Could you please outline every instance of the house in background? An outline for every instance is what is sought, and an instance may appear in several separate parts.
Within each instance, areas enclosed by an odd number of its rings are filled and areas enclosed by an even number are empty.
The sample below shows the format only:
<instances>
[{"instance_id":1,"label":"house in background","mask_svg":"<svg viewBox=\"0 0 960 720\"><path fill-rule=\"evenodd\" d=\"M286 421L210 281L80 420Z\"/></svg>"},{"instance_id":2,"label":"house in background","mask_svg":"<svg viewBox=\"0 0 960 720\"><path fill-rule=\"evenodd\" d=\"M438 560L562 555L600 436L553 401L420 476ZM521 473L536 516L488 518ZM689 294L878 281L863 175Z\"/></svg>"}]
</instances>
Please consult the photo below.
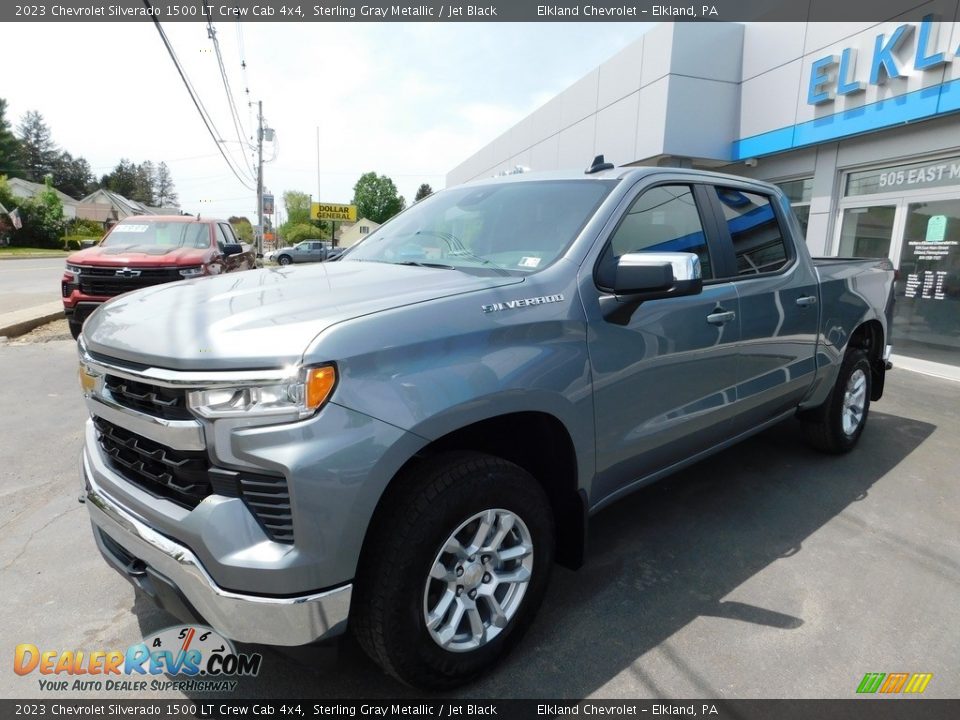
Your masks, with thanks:
<instances>
[{"instance_id":1,"label":"house in background","mask_svg":"<svg viewBox=\"0 0 960 720\"><path fill-rule=\"evenodd\" d=\"M370 233L379 228L381 225L366 218L362 218L353 223L342 223L338 229L338 246L345 248L350 247L366 237Z\"/></svg>"},{"instance_id":2,"label":"house in background","mask_svg":"<svg viewBox=\"0 0 960 720\"><path fill-rule=\"evenodd\" d=\"M81 207L77 213L77 217L104 223L120 221L128 217L142 215L177 215L181 214L180 208L162 207L151 207L137 201L129 199L117 193L101 188L88 195L79 201Z\"/></svg>"},{"instance_id":3,"label":"house in background","mask_svg":"<svg viewBox=\"0 0 960 720\"><path fill-rule=\"evenodd\" d=\"M46 185L25 180L21 178L8 178L8 185L13 196L17 198L28 199L34 198L46 189ZM70 220L78 217L78 208L81 202L60 191L55 188L52 188L62 202L63 208L63 216L65 220Z\"/></svg>"}]
</instances>

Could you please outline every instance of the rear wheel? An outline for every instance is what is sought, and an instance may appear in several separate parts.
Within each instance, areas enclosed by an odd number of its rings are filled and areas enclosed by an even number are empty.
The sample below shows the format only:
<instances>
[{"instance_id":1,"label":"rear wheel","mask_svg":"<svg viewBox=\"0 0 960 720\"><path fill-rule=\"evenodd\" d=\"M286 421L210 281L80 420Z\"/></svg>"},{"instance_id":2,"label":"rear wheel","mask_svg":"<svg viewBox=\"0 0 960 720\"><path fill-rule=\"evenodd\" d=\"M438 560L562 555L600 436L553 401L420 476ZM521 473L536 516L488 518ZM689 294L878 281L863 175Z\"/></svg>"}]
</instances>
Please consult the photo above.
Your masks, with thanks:
<instances>
[{"instance_id":1,"label":"rear wheel","mask_svg":"<svg viewBox=\"0 0 960 720\"><path fill-rule=\"evenodd\" d=\"M834 388L823 405L802 415L804 434L810 444L821 451L839 454L850 451L857 443L866 423L870 404L871 390L871 369L868 355L863 349L850 349L844 358Z\"/></svg>"},{"instance_id":2,"label":"rear wheel","mask_svg":"<svg viewBox=\"0 0 960 720\"><path fill-rule=\"evenodd\" d=\"M390 500L390 512L379 518L367 543L357 581L352 629L363 649L391 675L408 684L422 688L448 688L468 682L495 664L519 639L531 622L545 591L553 559L554 529L548 500L537 482L520 467L499 458L475 453L453 453L426 462L395 482L401 483Z\"/></svg>"}]
</instances>

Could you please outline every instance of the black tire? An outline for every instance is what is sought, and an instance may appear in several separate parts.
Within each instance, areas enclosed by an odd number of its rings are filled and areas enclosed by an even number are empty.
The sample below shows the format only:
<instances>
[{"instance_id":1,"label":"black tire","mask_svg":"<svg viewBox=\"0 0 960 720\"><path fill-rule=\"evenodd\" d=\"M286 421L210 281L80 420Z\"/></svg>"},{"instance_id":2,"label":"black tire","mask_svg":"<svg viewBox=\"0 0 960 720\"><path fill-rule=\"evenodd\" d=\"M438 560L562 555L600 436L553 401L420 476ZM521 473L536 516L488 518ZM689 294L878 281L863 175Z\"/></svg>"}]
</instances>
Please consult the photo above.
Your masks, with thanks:
<instances>
[{"instance_id":1,"label":"black tire","mask_svg":"<svg viewBox=\"0 0 960 720\"><path fill-rule=\"evenodd\" d=\"M82 323L77 322L70 320L68 323L69 329L73 339L77 340L81 334L82 328Z\"/></svg>"},{"instance_id":2,"label":"black tire","mask_svg":"<svg viewBox=\"0 0 960 720\"><path fill-rule=\"evenodd\" d=\"M278 264L282 266L286 266L292 263L291 258L287 255L280 255L277 260Z\"/></svg>"},{"instance_id":3,"label":"black tire","mask_svg":"<svg viewBox=\"0 0 960 720\"><path fill-rule=\"evenodd\" d=\"M389 674L409 685L424 689L444 689L470 682L492 666L518 642L531 623L545 593L553 561L554 523L548 500L540 485L522 468L499 458L478 453L456 452L427 460L396 479L383 503L388 510L378 513L365 544L356 582L350 629L366 653ZM531 574L515 610L496 635L475 649L456 652L441 646L431 635L426 620L430 571L449 538L466 521L493 508L518 517L529 534L533 549ZM464 614L466 625L462 635L469 635L469 618ZM476 531L472 524L463 529L469 535ZM482 597L475 604L480 609Z\"/></svg>"},{"instance_id":4,"label":"black tire","mask_svg":"<svg viewBox=\"0 0 960 720\"><path fill-rule=\"evenodd\" d=\"M872 379L870 361L866 351L859 349L850 349L845 355L834 387L823 405L801 415L805 439L815 448L826 453L839 454L848 452L854 448L860 437L866 424L869 411ZM862 412L859 421L851 431L852 422L844 425L845 399L851 378L858 373L862 373L864 383L863 388Z\"/></svg>"}]
</instances>

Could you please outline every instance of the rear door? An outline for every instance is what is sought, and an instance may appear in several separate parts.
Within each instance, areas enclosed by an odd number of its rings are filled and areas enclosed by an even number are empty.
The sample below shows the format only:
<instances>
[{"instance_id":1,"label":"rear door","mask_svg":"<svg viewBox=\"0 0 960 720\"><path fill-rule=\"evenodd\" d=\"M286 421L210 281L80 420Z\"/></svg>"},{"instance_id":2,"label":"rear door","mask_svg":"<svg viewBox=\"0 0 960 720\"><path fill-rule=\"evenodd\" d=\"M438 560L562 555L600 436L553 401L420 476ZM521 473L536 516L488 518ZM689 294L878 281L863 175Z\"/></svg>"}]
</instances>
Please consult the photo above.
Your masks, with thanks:
<instances>
[{"instance_id":1,"label":"rear door","mask_svg":"<svg viewBox=\"0 0 960 720\"><path fill-rule=\"evenodd\" d=\"M728 278L734 283L739 297L741 335L736 396L742 409L737 419L744 431L794 408L808 390L814 378L816 341L819 324L819 285L813 266L799 255L794 244L796 237L788 208L780 202L779 196L748 185L731 184L710 187L710 196L721 235L722 251L733 270Z\"/></svg>"},{"instance_id":2,"label":"rear door","mask_svg":"<svg viewBox=\"0 0 960 720\"><path fill-rule=\"evenodd\" d=\"M734 411L737 351L741 335L737 293L733 281L716 279L725 272L717 264L715 220L705 186L685 181L661 183L636 192L624 201L621 214L594 269L585 264L581 271L580 287L589 326L588 343L595 395L597 477L592 501L596 503L727 438L728 421ZM663 252L668 251L694 252L700 257L705 285L699 295L646 301L636 306L628 317L612 315L605 309L618 304L611 290L617 258L627 252Z\"/></svg>"}]
</instances>

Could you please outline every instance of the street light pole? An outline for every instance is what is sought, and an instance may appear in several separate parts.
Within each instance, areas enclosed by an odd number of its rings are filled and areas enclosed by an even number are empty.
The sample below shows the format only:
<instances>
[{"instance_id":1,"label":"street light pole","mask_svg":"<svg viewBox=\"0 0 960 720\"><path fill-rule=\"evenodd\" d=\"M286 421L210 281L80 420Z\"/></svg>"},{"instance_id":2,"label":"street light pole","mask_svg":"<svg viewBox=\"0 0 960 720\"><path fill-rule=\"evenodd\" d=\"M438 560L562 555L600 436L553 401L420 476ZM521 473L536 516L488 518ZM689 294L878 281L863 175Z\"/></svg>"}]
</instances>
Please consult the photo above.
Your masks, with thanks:
<instances>
[{"instance_id":1,"label":"street light pole","mask_svg":"<svg viewBox=\"0 0 960 720\"><path fill-rule=\"evenodd\" d=\"M258 101L258 162L257 185L257 206L258 228L256 241L257 245L256 252L262 254L263 250L264 227L263 208L263 149L264 129L263 124L262 101Z\"/></svg>"}]
</instances>

